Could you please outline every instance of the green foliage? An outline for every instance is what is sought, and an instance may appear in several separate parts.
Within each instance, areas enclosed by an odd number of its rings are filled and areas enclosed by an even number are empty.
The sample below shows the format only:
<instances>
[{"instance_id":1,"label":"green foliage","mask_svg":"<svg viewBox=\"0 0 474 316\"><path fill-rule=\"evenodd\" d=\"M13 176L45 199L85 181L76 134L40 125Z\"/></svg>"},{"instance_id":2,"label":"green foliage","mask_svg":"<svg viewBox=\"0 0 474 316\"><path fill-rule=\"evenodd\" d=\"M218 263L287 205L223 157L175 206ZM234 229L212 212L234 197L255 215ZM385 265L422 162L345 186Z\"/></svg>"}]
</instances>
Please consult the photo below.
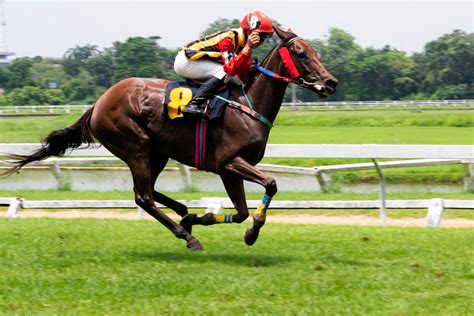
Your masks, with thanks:
<instances>
[{"instance_id":1,"label":"green foliage","mask_svg":"<svg viewBox=\"0 0 474 316\"><path fill-rule=\"evenodd\" d=\"M113 61L113 53L110 51L106 51L106 52L94 57L88 59L84 66L85 69L91 74L94 79L96 85L103 87L110 87L113 82L112 80L115 68Z\"/></svg>"},{"instance_id":2,"label":"green foliage","mask_svg":"<svg viewBox=\"0 0 474 316\"><path fill-rule=\"evenodd\" d=\"M176 56L180 49L171 50L158 45L156 46L157 56L158 68L162 73L159 77L170 80L174 80L178 81L183 79L177 75L174 70L174 60Z\"/></svg>"},{"instance_id":3,"label":"green foliage","mask_svg":"<svg viewBox=\"0 0 474 316\"><path fill-rule=\"evenodd\" d=\"M4 94L0 94L0 106L5 106L9 105L8 103L8 99Z\"/></svg>"},{"instance_id":4,"label":"green foliage","mask_svg":"<svg viewBox=\"0 0 474 316\"><path fill-rule=\"evenodd\" d=\"M470 85L466 84L458 84L456 85L441 85L432 95L433 99L459 99L468 98L470 99L474 97L474 84Z\"/></svg>"},{"instance_id":5,"label":"green foliage","mask_svg":"<svg viewBox=\"0 0 474 316\"><path fill-rule=\"evenodd\" d=\"M326 100L410 100L433 99L474 99L474 49L474 34L456 30L427 43L423 52L409 56L388 46L378 49L361 47L349 32L338 28L330 28L326 39L308 39L309 43L315 48L321 60L339 81L337 92ZM60 102L60 96L64 95L63 102L74 103L93 103L100 93L120 80L129 77L156 77L174 80L180 80L173 69L174 59L180 48L168 49L158 45L159 36L147 38L132 37L123 42L115 42L112 47L101 50L95 45L76 46L66 51L61 61L41 57L29 58L17 58L7 67L0 70L0 85L7 95L15 89L31 86L46 88L49 80L58 80L60 92L48 92L56 97L51 100L38 90L27 88L28 93L15 92L12 96L15 103L44 104L44 102ZM239 27L240 20L220 18L211 23L201 34L202 36L228 29ZM275 35L253 51L252 58L261 62L278 41ZM300 101L318 101L316 93L296 86L296 98ZM8 103L8 96L0 96L0 105ZM289 88L284 100L289 101L293 93ZM279 25L278 21L274 21L274 25Z\"/></svg>"},{"instance_id":6,"label":"green foliage","mask_svg":"<svg viewBox=\"0 0 474 316\"><path fill-rule=\"evenodd\" d=\"M240 26L240 20L236 19L231 19L233 20L222 18L213 22L209 25L207 29L200 33L200 37L202 37L215 33L225 30L233 29L235 28L239 28Z\"/></svg>"},{"instance_id":7,"label":"green foliage","mask_svg":"<svg viewBox=\"0 0 474 316\"><path fill-rule=\"evenodd\" d=\"M360 99L365 100L373 100L398 99L403 96L415 92L416 86L415 82L411 77L415 63L403 53L389 50L369 50L368 55L364 60L359 80L365 84L360 87L362 93Z\"/></svg>"},{"instance_id":8,"label":"green foliage","mask_svg":"<svg viewBox=\"0 0 474 316\"><path fill-rule=\"evenodd\" d=\"M413 58L417 65L417 69L421 82L420 86L423 91L427 93L435 93L434 97L443 97L442 92L444 90L442 86L453 86L467 84L471 85L470 90L465 90L459 95L459 88L454 96L465 98L474 96L473 89L474 75L472 71L474 68L474 33L467 34L461 30L456 30L451 33L444 35L437 39L426 44L425 51L419 54L415 54Z\"/></svg>"},{"instance_id":9,"label":"green foliage","mask_svg":"<svg viewBox=\"0 0 474 316\"><path fill-rule=\"evenodd\" d=\"M360 94L361 84L359 84L363 65L363 61L365 54L364 50L355 42L355 38L347 32L341 29L335 28L329 29L329 36L327 41L313 42L321 57L321 61L325 64L329 71L333 73L339 81L337 93L330 100L353 100L360 99ZM314 94L308 96L308 91L303 91L307 96L307 100L315 100Z\"/></svg>"},{"instance_id":10,"label":"green foliage","mask_svg":"<svg viewBox=\"0 0 474 316\"><path fill-rule=\"evenodd\" d=\"M46 60L46 59L34 63L31 68L32 78L36 86L40 86L44 88L48 88L48 82L51 80L58 80L59 86L68 80L68 77L61 63L54 60Z\"/></svg>"},{"instance_id":11,"label":"green foliage","mask_svg":"<svg viewBox=\"0 0 474 316\"><path fill-rule=\"evenodd\" d=\"M80 103L87 104L94 103L99 95L99 91L96 85L93 77L89 73L84 70L82 70L78 76L73 78L63 85L62 89L64 92L66 102L71 103Z\"/></svg>"},{"instance_id":12,"label":"green foliage","mask_svg":"<svg viewBox=\"0 0 474 316\"><path fill-rule=\"evenodd\" d=\"M125 43L117 42L114 43L115 57L116 66L113 79L116 82L129 77L163 77L163 71L158 66L158 54L155 41L154 40L141 37L133 37L128 39Z\"/></svg>"},{"instance_id":13,"label":"green foliage","mask_svg":"<svg viewBox=\"0 0 474 316\"><path fill-rule=\"evenodd\" d=\"M32 68L34 61L29 58L26 57L22 58L18 58L12 61L6 69L1 69L0 76L0 84L6 91L27 86L33 86L35 85L32 74Z\"/></svg>"},{"instance_id":14,"label":"green foliage","mask_svg":"<svg viewBox=\"0 0 474 316\"><path fill-rule=\"evenodd\" d=\"M64 96L61 90L46 89L38 87L30 86L24 86L26 87L13 89L10 93L7 94L6 99L7 104L12 105L40 105L59 104L63 104L64 100Z\"/></svg>"},{"instance_id":15,"label":"green foliage","mask_svg":"<svg viewBox=\"0 0 474 316\"><path fill-rule=\"evenodd\" d=\"M82 68L89 58L99 55L99 51L96 45L88 44L84 46L77 46L68 50L64 55L63 62L63 66L66 73L71 76L77 76L80 72L81 68Z\"/></svg>"}]
</instances>

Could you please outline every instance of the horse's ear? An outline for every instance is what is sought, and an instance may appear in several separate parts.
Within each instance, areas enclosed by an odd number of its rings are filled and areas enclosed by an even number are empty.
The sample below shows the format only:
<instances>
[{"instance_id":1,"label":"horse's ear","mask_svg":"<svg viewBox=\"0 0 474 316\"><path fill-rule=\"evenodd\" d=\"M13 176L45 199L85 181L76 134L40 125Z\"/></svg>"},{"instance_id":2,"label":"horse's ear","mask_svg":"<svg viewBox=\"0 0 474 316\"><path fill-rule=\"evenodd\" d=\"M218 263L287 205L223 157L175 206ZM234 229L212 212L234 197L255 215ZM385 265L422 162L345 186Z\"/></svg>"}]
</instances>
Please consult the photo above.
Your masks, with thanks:
<instances>
[{"instance_id":1,"label":"horse's ear","mask_svg":"<svg viewBox=\"0 0 474 316\"><path fill-rule=\"evenodd\" d=\"M280 39L283 39L287 37L290 34L279 27L273 26L274 31Z\"/></svg>"},{"instance_id":2,"label":"horse's ear","mask_svg":"<svg viewBox=\"0 0 474 316\"><path fill-rule=\"evenodd\" d=\"M288 28L288 32L290 33L294 33L292 29L290 28Z\"/></svg>"}]
</instances>

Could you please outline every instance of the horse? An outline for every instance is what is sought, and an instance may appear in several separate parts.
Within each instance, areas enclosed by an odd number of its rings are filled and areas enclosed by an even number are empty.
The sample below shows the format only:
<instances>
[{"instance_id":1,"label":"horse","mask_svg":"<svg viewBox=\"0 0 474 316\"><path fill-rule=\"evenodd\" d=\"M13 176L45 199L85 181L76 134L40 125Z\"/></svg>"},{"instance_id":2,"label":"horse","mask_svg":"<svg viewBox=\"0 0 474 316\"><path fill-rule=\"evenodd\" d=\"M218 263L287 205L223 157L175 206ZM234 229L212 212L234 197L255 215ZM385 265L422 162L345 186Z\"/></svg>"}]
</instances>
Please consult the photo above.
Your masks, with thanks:
<instances>
[{"instance_id":1,"label":"horse","mask_svg":"<svg viewBox=\"0 0 474 316\"><path fill-rule=\"evenodd\" d=\"M180 163L191 166L195 165L195 124L179 124L163 119L162 114L164 106L165 90L170 81L156 78L127 78L115 84L102 94L91 108L74 124L66 128L53 131L42 141L42 147L30 155L11 155L15 159L13 167L8 170L9 174L19 171L26 164L53 156L64 156L67 150L98 141L113 154L125 162L131 171L136 204L161 223L177 237L186 241L187 248L191 250L203 250L202 244L192 234L192 225L211 225L221 223L242 223L250 216L246 202L243 180L254 182L264 187L265 193L261 203L253 215L253 226L245 231L244 240L247 245L254 244L265 222L267 210L271 200L278 191L275 179L254 167L263 157L271 126L279 111L288 83L294 83L312 91L322 98L334 94L338 81L319 60L316 52L307 42L292 31L274 27L278 43L267 55L243 90L235 85L230 87L229 103L220 119L209 123L207 128L206 153L202 169L219 175L227 193L237 210L237 214L219 214L207 213L201 216L189 213L186 205L174 200L155 190L155 182L170 158ZM155 201L173 210L182 217L179 225L158 208ZM280 52L286 50L286 57Z\"/></svg>"}]
</instances>

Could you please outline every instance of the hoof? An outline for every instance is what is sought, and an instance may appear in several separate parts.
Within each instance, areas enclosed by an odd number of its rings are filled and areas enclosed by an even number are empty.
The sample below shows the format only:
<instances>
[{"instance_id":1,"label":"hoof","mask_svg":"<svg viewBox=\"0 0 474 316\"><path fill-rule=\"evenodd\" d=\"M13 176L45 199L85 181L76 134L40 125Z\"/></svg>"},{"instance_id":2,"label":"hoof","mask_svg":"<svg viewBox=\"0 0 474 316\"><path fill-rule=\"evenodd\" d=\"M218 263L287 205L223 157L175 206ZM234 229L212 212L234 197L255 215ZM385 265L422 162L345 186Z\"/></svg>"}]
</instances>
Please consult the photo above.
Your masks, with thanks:
<instances>
[{"instance_id":1,"label":"hoof","mask_svg":"<svg viewBox=\"0 0 474 316\"><path fill-rule=\"evenodd\" d=\"M190 234L192 234L192 228L194 220L197 216L196 214L188 214L182 218L180 222L180 225Z\"/></svg>"},{"instance_id":2,"label":"hoof","mask_svg":"<svg viewBox=\"0 0 474 316\"><path fill-rule=\"evenodd\" d=\"M192 251L199 251L203 250L203 248L199 241L197 239L193 238L187 242L187 248Z\"/></svg>"},{"instance_id":3,"label":"hoof","mask_svg":"<svg viewBox=\"0 0 474 316\"><path fill-rule=\"evenodd\" d=\"M259 230L256 230L252 228L246 230L244 238L246 244L249 246L253 245L257 239L259 234Z\"/></svg>"}]
</instances>

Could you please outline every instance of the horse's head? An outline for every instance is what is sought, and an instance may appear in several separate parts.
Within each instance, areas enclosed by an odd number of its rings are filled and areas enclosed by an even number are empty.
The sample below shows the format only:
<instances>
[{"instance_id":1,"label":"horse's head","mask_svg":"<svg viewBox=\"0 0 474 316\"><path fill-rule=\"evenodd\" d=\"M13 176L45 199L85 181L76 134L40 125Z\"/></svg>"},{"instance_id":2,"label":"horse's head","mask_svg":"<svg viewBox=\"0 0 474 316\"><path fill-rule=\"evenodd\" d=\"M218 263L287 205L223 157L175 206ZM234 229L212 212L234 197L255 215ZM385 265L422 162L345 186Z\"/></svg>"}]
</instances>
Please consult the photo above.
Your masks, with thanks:
<instances>
[{"instance_id":1,"label":"horse's head","mask_svg":"<svg viewBox=\"0 0 474 316\"><path fill-rule=\"evenodd\" d=\"M297 71L294 75L295 83L301 86L317 93L322 98L332 95L335 91L338 81L325 67L318 58L316 51L304 40L289 30L290 31L285 31L277 27L274 27L275 33L280 39L282 43L278 46L286 47Z\"/></svg>"}]
</instances>

